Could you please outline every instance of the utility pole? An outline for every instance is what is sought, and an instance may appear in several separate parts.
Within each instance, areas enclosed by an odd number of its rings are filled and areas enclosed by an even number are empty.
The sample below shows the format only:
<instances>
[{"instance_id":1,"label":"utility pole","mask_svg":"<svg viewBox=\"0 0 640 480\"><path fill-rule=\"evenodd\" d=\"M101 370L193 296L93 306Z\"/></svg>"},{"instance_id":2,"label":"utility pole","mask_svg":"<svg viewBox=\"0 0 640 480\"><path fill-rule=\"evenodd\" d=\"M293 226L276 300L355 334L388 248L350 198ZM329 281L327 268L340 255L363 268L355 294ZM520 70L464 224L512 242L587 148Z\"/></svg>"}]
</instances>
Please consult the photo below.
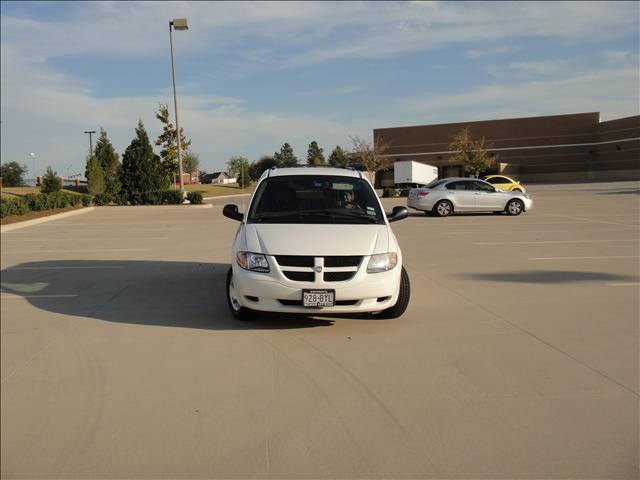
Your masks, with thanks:
<instances>
[{"instance_id":1,"label":"utility pole","mask_svg":"<svg viewBox=\"0 0 640 480\"><path fill-rule=\"evenodd\" d=\"M96 133L96 131L84 131L85 134L89 134L90 148L90 155L93 154L92 139L92 134Z\"/></svg>"}]
</instances>

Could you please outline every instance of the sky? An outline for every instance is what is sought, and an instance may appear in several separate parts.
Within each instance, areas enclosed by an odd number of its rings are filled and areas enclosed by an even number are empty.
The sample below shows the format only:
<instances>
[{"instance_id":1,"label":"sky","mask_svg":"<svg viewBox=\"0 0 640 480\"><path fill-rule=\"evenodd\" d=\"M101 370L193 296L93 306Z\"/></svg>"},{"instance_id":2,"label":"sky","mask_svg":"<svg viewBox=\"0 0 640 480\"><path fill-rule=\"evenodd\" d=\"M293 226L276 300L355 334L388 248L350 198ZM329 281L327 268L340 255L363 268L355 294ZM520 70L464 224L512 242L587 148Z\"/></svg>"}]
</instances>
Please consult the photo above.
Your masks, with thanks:
<instances>
[{"instance_id":1,"label":"sky","mask_svg":"<svg viewBox=\"0 0 640 480\"><path fill-rule=\"evenodd\" d=\"M370 139L375 128L599 111L603 120L639 115L639 3L633 2L145 2L0 2L1 52L1 162L17 161L28 165L27 179L51 166L62 176L83 172L90 141L84 131L104 128L120 155L132 140L138 120L142 120L152 140L162 132L154 113L160 103L167 103L174 117L168 23L173 18L188 18L189 30L173 32L180 122L204 171L224 170L229 157L240 154L252 161L279 150L284 142L290 143L299 159L306 160L308 144L315 139L328 155L337 144L349 150L353 135Z\"/></svg>"}]
</instances>

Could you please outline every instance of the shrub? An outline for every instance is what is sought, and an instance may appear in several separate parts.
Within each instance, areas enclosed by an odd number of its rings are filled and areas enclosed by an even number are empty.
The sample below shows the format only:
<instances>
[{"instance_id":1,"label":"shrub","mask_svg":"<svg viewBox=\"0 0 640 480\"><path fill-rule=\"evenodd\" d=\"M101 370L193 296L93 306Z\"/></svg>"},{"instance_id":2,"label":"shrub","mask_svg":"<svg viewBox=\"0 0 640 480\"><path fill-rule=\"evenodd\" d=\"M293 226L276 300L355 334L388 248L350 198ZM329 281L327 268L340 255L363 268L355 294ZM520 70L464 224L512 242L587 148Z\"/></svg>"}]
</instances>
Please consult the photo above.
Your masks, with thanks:
<instances>
[{"instance_id":1,"label":"shrub","mask_svg":"<svg viewBox=\"0 0 640 480\"><path fill-rule=\"evenodd\" d=\"M69 205L74 206L76 206L82 203L82 197L79 195L67 194L68 202L69 200Z\"/></svg>"},{"instance_id":2,"label":"shrub","mask_svg":"<svg viewBox=\"0 0 640 480\"><path fill-rule=\"evenodd\" d=\"M93 200L95 205L100 206L102 206L107 205L111 203L113 199L112 195L105 193L99 193L94 196Z\"/></svg>"},{"instance_id":3,"label":"shrub","mask_svg":"<svg viewBox=\"0 0 640 480\"><path fill-rule=\"evenodd\" d=\"M403 197L408 197L409 193L411 189L411 187L404 187L400 189L400 196Z\"/></svg>"},{"instance_id":4,"label":"shrub","mask_svg":"<svg viewBox=\"0 0 640 480\"><path fill-rule=\"evenodd\" d=\"M28 206L30 210L34 211L38 211L43 210L50 208L49 205L48 195L40 193L42 194L29 194L25 195L24 199Z\"/></svg>"},{"instance_id":5,"label":"shrub","mask_svg":"<svg viewBox=\"0 0 640 480\"><path fill-rule=\"evenodd\" d=\"M12 215L22 215L29 211L29 207L24 200L19 198L14 198L4 197L0 199L0 219Z\"/></svg>"},{"instance_id":6,"label":"shrub","mask_svg":"<svg viewBox=\"0 0 640 480\"><path fill-rule=\"evenodd\" d=\"M68 194L61 191L57 191L48 194L48 208L63 208L68 206L69 204Z\"/></svg>"},{"instance_id":7,"label":"shrub","mask_svg":"<svg viewBox=\"0 0 640 480\"><path fill-rule=\"evenodd\" d=\"M148 191L141 194L141 204L146 205L161 205L163 202L163 196L162 191Z\"/></svg>"},{"instance_id":8,"label":"shrub","mask_svg":"<svg viewBox=\"0 0 640 480\"><path fill-rule=\"evenodd\" d=\"M129 201L128 196L126 193L121 192L115 195L115 203L122 206L124 205L128 205Z\"/></svg>"},{"instance_id":9,"label":"shrub","mask_svg":"<svg viewBox=\"0 0 640 480\"><path fill-rule=\"evenodd\" d=\"M178 190L166 190L162 192L162 204L181 204L183 201L182 193Z\"/></svg>"},{"instance_id":10,"label":"shrub","mask_svg":"<svg viewBox=\"0 0 640 480\"><path fill-rule=\"evenodd\" d=\"M192 191L194 192L188 192L187 195L187 201L188 199L191 204L202 204L203 202L203 197L202 192L196 191Z\"/></svg>"},{"instance_id":11,"label":"shrub","mask_svg":"<svg viewBox=\"0 0 640 480\"><path fill-rule=\"evenodd\" d=\"M400 193L398 189L390 187L385 187L383 190L383 197L387 198L394 197L398 197Z\"/></svg>"},{"instance_id":12,"label":"shrub","mask_svg":"<svg viewBox=\"0 0 640 480\"><path fill-rule=\"evenodd\" d=\"M81 199L82 205L86 207L91 205L92 203L92 196L87 194L84 194L78 197L82 198Z\"/></svg>"}]
</instances>

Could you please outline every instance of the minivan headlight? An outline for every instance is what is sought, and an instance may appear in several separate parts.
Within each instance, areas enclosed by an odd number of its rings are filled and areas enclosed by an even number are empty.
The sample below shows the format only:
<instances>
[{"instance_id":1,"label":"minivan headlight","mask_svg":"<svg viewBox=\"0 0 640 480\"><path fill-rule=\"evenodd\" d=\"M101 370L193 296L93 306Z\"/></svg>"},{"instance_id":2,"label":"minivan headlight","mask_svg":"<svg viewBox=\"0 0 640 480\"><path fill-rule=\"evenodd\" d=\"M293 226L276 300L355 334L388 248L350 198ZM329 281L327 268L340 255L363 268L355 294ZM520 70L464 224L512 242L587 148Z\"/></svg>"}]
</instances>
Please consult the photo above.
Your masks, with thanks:
<instances>
[{"instance_id":1,"label":"minivan headlight","mask_svg":"<svg viewBox=\"0 0 640 480\"><path fill-rule=\"evenodd\" d=\"M375 273L387 271L393 269L397 264L397 254L392 252L383 254L372 255L369 261L367 268L367 273Z\"/></svg>"},{"instance_id":2,"label":"minivan headlight","mask_svg":"<svg viewBox=\"0 0 640 480\"><path fill-rule=\"evenodd\" d=\"M247 270L265 273L271 272L268 261L265 255L250 252L238 251L236 255L236 260L238 265L242 268Z\"/></svg>"}]
</instances>

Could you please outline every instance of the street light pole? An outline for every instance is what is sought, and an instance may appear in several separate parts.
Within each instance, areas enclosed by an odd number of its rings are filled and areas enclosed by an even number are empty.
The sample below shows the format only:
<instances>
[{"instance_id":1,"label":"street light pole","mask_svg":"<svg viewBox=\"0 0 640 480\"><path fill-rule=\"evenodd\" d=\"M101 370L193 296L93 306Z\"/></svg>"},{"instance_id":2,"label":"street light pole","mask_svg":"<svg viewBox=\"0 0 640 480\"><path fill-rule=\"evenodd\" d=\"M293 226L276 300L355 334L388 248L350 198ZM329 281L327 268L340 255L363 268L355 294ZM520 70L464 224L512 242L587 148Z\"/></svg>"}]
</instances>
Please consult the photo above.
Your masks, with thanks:
<instances>
[{"instance_id":1,"label":"street light pole","mask_svg":"<svg viewBox=\"0 0 640 480\"><path fill-rule=\"evenodd\" d=\"M184 199L184 189L183 168L181 147L178 108L177 102L176 83L173 47L172 34L172 30L188 30L188 26L186 17L181 19L174 19L169 22L170 45L171 59L173 90L174 104L176 127L176 137L180 184L180 191Z\"/></svg>"},{"instance_id":2,"label":"street light pole","mask_svg":"<svg viewBox=\"0 0 640 480\"><path fill-rule=\"evenodd\" d=\"M33 161L33 169L34 181L34 185L37 185L37 178L35 165L36 165L36 157L35 153L32 152L29 154Z\"/></svg>"},{"instance_id":3,"label":"street light pole","mask_svg":"<svg viewBox=\"0 0 640 480\"><path fill-rule=\"evenodd\" d=\"M93 152L92 141L92 134L96 133L96 131L84 131L85 134L89 134L90 148L90 152L89 150L90 156Z\"/></svg>"}]
</instances>

